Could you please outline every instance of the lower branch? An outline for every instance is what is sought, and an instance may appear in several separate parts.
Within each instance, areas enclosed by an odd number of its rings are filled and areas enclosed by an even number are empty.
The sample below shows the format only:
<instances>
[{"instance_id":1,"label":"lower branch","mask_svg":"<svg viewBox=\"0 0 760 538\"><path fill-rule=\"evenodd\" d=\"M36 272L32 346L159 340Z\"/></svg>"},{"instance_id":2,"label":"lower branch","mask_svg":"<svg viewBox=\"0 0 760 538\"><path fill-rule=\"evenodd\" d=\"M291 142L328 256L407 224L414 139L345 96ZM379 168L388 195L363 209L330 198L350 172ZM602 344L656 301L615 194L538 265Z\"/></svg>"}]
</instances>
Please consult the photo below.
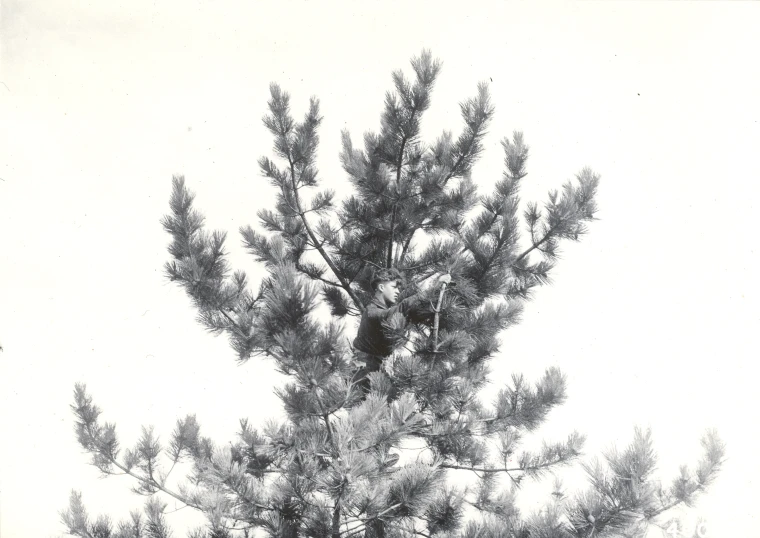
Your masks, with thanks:
<instances>
[{"instance_id":1,"label":"lower branch","mask_svg":"<svg viewBox=\"0 0 760 538\"><path fill-rule=\"evenodd\" d=\"M453 464L441 464L439 467L456 470L466 470L474 472L491 473L499 473L522 472L529 473L534 472L548 468L552 466L561 464L566 462L568 460L557 460L530 467L511 467L489 468L464 466Z\"/></svg>"}]
</instances>

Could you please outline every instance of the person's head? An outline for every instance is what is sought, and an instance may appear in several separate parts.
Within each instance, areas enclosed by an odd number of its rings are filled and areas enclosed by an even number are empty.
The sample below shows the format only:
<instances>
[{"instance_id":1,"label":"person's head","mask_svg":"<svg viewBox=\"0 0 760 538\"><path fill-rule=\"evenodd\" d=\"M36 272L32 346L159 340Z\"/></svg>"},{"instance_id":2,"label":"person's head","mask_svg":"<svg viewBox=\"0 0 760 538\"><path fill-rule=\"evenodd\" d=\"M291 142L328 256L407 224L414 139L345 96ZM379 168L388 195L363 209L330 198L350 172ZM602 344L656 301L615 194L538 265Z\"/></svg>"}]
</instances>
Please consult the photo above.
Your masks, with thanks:
<instances>
[{"instance_id":1,"label":"person's head","mask_svg":"<svg viewBox=\"0 0 760 538\"><path fill-rule=\"evenodd\" d=\"M402 277L399 271L393 267L389 269L380 269L374 273L370 282L372 288L376 297L381 298L387 305L391 305L397 302L400 291L400 286L402 281Z\"/></svg>"}]
</instances>

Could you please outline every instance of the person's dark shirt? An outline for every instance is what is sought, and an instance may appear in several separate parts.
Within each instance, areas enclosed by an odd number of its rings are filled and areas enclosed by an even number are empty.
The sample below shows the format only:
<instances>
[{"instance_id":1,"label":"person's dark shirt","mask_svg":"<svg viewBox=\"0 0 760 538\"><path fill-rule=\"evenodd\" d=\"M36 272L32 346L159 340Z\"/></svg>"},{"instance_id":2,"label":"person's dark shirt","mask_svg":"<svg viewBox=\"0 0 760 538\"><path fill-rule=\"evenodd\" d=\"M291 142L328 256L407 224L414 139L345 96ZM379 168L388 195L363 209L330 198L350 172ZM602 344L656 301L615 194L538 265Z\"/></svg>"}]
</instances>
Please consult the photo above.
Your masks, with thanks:
<instances>
[{"instance_id":1,"label":"person's dark shirt","mask_svg":"<svg viewBox=\"0 0 760 538\"><path fill-rule=\"evenodd\" d=\"M406 298L390 307L386 306L382 298L376 297L368 304L362 315L357 335L353 343L355 349L372 355L386 357L392 353L393 345L384 332L383 322L395 313L401 313L407 318L419 309L422 297L418 294Z\"/></svg>"}]
</instances>

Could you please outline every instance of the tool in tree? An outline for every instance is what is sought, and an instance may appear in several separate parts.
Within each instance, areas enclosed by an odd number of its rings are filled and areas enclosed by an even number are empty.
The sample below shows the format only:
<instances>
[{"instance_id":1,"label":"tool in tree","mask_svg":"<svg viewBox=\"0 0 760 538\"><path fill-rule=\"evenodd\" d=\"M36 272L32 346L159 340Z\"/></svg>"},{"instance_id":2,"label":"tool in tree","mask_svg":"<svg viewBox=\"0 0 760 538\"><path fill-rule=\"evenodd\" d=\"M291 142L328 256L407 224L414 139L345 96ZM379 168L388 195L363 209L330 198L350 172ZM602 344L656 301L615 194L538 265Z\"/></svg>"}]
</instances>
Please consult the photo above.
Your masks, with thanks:
<instances>
[{"instance_id":1,"label":"tool in tree","mask_svg":"<svg viewBox=\"0 0 760 538\"><path fill-rule=\"evenodd\" d=\"M433 334L433 353L441 353L438 349L439 320L440 316L440 312L443 300L447 287L452 287L457 284L453 281L448 283L444 282L441 284L441 288L436 306L433 306L434 315Z\"/></svg>"}]
</instances>

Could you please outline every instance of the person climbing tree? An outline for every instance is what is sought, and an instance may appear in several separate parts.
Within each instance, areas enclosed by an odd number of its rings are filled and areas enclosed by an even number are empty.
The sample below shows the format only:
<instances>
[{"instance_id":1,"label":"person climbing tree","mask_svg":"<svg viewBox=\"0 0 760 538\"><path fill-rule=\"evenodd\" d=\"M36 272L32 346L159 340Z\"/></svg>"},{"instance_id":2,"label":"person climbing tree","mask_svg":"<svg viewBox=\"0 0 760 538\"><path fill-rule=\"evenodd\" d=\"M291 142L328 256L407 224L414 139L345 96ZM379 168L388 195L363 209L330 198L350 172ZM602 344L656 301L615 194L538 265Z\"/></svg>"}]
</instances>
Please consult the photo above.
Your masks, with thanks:
<instances>
[{"instance_id":1,"label":"person climbing tree","mask_svg":"<svg viewBox=\"0 0 760 538\"><path fill-rule=\"evenodd\" d=\"M393 341L387 334L383 325L391 316L397 313L404 315L407 319L411 316L419 313L427 301L424 293L417 293L398 301L403 280L402 274L395 268L376 270L371 279L370 284L374 294L371 301L363 311L356 338L353 343L354 347L357 352L357 358L364 366L358 370L354 377L365 391L369 389L369 381L366 377L368 373L380 370L383 360L393 352ZM450 284L452 275L443 274L437 280L438 284Z\"/></svg>"}]
</instances>

